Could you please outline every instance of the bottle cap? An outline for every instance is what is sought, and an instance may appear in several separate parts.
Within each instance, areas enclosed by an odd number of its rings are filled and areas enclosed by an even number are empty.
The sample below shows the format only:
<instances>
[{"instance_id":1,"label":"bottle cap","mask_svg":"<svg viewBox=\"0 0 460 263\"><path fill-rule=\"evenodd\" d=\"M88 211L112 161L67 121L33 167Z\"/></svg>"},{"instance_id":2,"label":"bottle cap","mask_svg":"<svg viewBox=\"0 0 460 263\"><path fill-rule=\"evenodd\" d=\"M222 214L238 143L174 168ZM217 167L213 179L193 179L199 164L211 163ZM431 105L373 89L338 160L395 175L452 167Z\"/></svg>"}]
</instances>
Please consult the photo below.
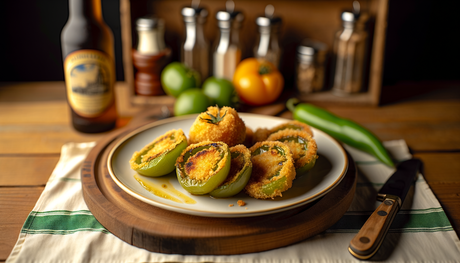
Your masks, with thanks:
<instances>
[{"instance_id":1,"label":"bottle cap","mask_svg":"<svg viewBox=\"0 0 460 263\"><path fill-rule=\"evenodd\" d=\"M260 16L256 18L256 24L261 27L267 27L281 24L283 22L282 21L281 17L279 17L273 16L274 12L274 8L273 5L267 5L265 9L265 14L264 16Z\"/></svg>"},{"instance_id":2,"label":"bottle cap","mask_svg":"<svg viewBox=\"0 0 460 263\"><path fill-rule=\"evenodd\" d=\"M183 7L181 13L183 17L185 23L186 22L194 22L198 19L202 22L206 21L208 14L209 14L206 8L200 7Z\"/></svg>"},{"instance_id":3,"label":"bottle cap","mask_svg":"<svg viewBox=\"0 0 460 263\"><path fill-rule=\"evenodd\" d=\"M242 12L238 11L229 12L227 11L218 11L216 15L216 19L219 21L232 21L241 22L244 20L244 16Z\"/></svg>"},{"instance_id":4,"label":"bottle cap","mask_svg":"<svg viewBox=\"0 0 460 263\"><path fill-rule=\"evenodd\" d=\"M325 43L317 41L310 39L305 39L297 48L297 55L299 59L304 60L309 60L313 59L314 56L324 56L327 52L327 46Z\"/></svg>"},{"instance_id":5,"label":"bottle cap","mask_svg":"<svg viewBox=\"0 0 460 263\"><path fill-rule=\"evenodd\" d=\"M347 22L356 22L359 18L359 13L355 13L350 11L343 11L341 17L342 21Z\"/></svg>"},{"instance_id":6,"label":"bottle cap","mask_svg":"<svg viewBox=\"0 0 460 263\"><path fill-rule=\"evenodd\" d=\"M218 21L218 26L221 28L230 28L232 24L238 26L240 26L244 19L244 15L242 12L234 10L234 2L232 1L227 1L226 4L226 10L224 11L218 11L216 14L216 18Z\"/></svg>"},{"instance_id":7,"label":"bottle cap","mask_svg":"<svg viewBox=\"0 0 460 263\"><path fill-rule=\"evenodd\" d=\"M164 21L152 15L153 16L147 16L139 18L136 21L136 27L138 31L145 31L154 29L159 28L164 26Z\"/></svg>"}]
</instances>

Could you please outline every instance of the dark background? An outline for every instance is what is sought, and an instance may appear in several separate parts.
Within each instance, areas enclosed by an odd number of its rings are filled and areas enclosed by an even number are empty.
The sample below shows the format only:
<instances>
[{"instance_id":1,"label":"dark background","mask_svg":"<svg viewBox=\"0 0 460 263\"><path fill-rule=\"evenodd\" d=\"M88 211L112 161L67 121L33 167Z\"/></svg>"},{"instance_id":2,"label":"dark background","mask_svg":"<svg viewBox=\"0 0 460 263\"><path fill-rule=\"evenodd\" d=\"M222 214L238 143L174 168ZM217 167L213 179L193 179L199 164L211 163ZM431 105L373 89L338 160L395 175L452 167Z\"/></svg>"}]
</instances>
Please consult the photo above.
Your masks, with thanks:
<instances>
[{"instance_id":1,"label":"dark background","mask_svg":"<svg viewBox=\"0 0 460 263\"><path fill-rule=\"evenodd\" d=\"M460 80L459 68L458 64L460 57L458 35L460 27L459 11L457 1L411 0L390 0L384 68L383 85L396 85L400 83L443 80ZM0 81L46 81L63 80L62 58L60 44L60 33L68 18L68 0L38 0L16 1L0 0L0 9ZM124 80L122 60L120 15L119 8L119 0L102 0L104 18L114 33L117 68L117 80Z\"/></svg>"}]
</instances>

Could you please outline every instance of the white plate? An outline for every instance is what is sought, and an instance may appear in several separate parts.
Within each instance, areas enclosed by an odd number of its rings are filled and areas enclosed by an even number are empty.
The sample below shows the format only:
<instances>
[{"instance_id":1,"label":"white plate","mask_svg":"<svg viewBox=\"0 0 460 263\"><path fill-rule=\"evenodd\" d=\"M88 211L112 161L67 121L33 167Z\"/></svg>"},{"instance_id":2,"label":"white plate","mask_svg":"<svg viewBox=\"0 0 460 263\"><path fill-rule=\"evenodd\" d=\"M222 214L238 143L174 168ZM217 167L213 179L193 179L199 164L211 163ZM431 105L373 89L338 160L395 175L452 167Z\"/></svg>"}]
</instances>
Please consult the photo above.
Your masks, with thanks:
<instances>
[{"instance_id":1,"label":"white plate","mask_svg":"<svg viewBox=\"0 0 460 263\"><path fill-rule=\"evenodd\" d=\"M198 115L175 117L151 123L132 132L123 138L110 152L108 158L108 167L110 175L119 187L132 196L148 204L176 212L193 215L211 217L245 217L263 215L284 211L309 203L323 196L334 188L343 179L348 167L348 160L343 147L328 135L318 129L313 129L315 139L317 143L319 157L314 168L308 173L295 179L291 188L283 193L282 197L266 200L260 200L252 198L242 192L233 197L218 199L213 198L208 195L198 196L192 195L182 188L174 175L157 178L142 177L145 182L158 186L161 190L164 184L169 185L168 189L173 188L197 202L193 204L181 203L160 197L145 189L134 177L137 173L130 168L129 161L133 153L139 150L159 136L173 129L182 129L187 136L189 129ZM290 120L281 118L261 115L238 113L246 125L255 131L258 128L270 128ZM237 200L242 200L247 204L241 207L237 205ZM169 195L178 197L173 192Z\"/></svg>"}]
</instances>

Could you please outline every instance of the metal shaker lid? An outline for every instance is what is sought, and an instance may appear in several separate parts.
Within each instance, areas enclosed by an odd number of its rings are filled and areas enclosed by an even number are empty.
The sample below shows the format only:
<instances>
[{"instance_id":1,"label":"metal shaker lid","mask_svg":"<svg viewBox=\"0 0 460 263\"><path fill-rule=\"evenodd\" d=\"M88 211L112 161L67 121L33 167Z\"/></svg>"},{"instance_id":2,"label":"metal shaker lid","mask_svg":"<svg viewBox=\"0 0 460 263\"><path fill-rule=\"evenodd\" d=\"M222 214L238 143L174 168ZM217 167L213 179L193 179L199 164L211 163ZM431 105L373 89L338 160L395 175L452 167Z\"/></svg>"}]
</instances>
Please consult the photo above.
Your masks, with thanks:
<instances>
[{"instance_id":1,"label":"metal shaker lid","mask_svg":"<svg viewBox=\"0 0 460 263\"><path fill-rule=\"evenodd\" d=\"M305 39L297 48L297 57L301 60L307 60L309 61L313 59L313 57L322 57L326 55L328 46L325 43L310 39Z\"/></svg>"},{"instance_id":2,"label":"metal shaker lid","mask_svg":"<svg viewBox=\"0 0 460 263\"><path fill-rule=\"evenodd\" d=\"M267 5L265 9L265 14L264 16L260 16L256 18L256 24L261 27L267 27L281 24L282 23L282 19L281 17L273 16L274 12L274 8L273 5Z\"/></svg>"},{"instance_id":3,"label":"metal shaker lid","mask_svg":"<svg viewBox=\"0 0 460 263\"><path fill-rule=\"evenodd\" d=\"M355 22L359 20L359 16L361 16L357 13L355 13L351 11L344 11L343 13L342 11L341 17L342 21L347 22Z\"/></svg>"},{"instance_id":4,"label":"metal shaker lid","mask_svg":"<svg viewBox=\"0 0 460 263\"><path fill-rule=\"evenodd\" d=\"M343 12L342 11L341 17L342 21L347 22L354 23L360 20L362 14L360 2L359 4L359 1L354 0L356 1L353 1L353 10L347 10Z\"/></svg>"},{"instance_id":5,"label":"metal shaker lid","mask_svg":"<svg viewBox=\"0 0 460 263\"><path fill-rule=\"evenodd\" d=\"M297 51L299 54L308 55L314 55L315 53L326 52L327 50L327 46L325 43L318 41L310 39L304 39L301 44L298 46Z\"/></svg>"},{"instance_id":6,"label":"metal shaker lid","mask_svg":"<svg viewBox=\"0 0 460 263\"><path fill-rule=\"evenodd\" d=\"M218 21L218 26L221 28L227 28L231 27L232 23L238 26L243 22L244 18L244 14L240 11L238 11L234 10L234 5L233 1L227 1L226 4L226 10L218 11L216 14L216 18Z\"/></svg>"},{"instance_id":7,"label":"metal shaker lid","mask_svg":"<svg viewBox=\"0 0 460 263\"><path fill-rule=\"evenodd\" d=\"M198 19L202 22L206 21L206 17L207 18L209 13L207 9L203 7L184 7L183 9L182 7L181 13L185 22L193 22L197 20Z\"/></svg>"},{"instance_id":8,"label":"metal shaker lid","mask_svg":"<svg viewBox=\"0 0 460 263\"><path fill-rule=\"evenodd\" d=\"M218 11L216 15L216 19L219 21L232 21L241 22L244 20L244 16L242 12L238 11L228 12L230 11Z\"/></svg>"},{"instance_id":9,"label":"metal shaker lid","mask_svg":"<svg viewBox=\"0 0 460 263\"><path fill-rule=\"evenodd\" d=\"M136 29L139 31L146 31L159 28L164 26L164 22L163 20L152 15L148 16L147 16L139 18L136 21Z\"/></svg>"}]
</instances>

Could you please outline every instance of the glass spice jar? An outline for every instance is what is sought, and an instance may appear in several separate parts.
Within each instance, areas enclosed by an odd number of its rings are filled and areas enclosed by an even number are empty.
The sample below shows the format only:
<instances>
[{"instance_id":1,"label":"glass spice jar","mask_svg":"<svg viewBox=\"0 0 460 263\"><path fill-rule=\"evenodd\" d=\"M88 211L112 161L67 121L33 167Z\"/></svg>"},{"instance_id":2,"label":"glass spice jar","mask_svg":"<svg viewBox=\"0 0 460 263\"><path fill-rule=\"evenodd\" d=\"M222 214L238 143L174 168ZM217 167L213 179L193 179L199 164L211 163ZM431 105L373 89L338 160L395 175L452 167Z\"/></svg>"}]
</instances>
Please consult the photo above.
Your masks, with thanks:
<instances>
[{"instance_id":1,"label":"glass spice jar","mask_svg":"<svg viewBox=\"0 0 460 263\"><path fill-rule=\"evenodd\" d=\"M209 66L210 62L209 53L210 55L210 46L209 41L205 38L204 29L204 24L206 23L208 15L209 14L206 8L200 7L194 2L191 7L184 7L181 12L185 27L185 39L181 47L181 62L193 69L199 72L203 80L209 76L210 70Z\"/></svg>"},{"instance_id":2,"label":"glass spice jar","mask_svg":"<svg viewBox=\"0 0 460 263\"><path fill-rule=\"evenodd\" d=\"M171 54L171 49L166 46L164 40L164 21L156 16L150 15L137 19L136 24L138 39L136 47L132 52L133 64L136 69L135 78L135 91L137 95L148 96L164 95L164 92L161 85L160 76L162 70L169 61Z\"/></svg>"},{"instance_id":3,"label":"glass spice jar","mask_svg":"<svg viewBox=\"0 0 460 263\"><path fill-rule=\"evenodd\" d=\"M263 59L267 60L273 64L279 69L281 55L282 51L281 47L279 43L279 33L282 22L282 18L274 16L274 9L273 5L267 5L265 9L265 16L260 16L256 18L256 23L258 27L258 32L257 41L253 51L254 57Z\"/></svg>"},{"instance_id":4,"label":"glass spice jar","mask_svg":"<svg viewBox=\"0 0 460 263\"><path fill-rule=\"evenodd\" d=\"M342 96L360 92L362 90L364 77L367 48L367 44L368 34L364 28L368 18L367 14L361 12L359 2L354 1L354 11L344 11L341 15L343 28L336 33L334 40L334 46L333 50L335 59L334 60L335 68L332 92L337 95Z\"/></svg>"},{"instance_id":5,"label":"glass spice jar","mask_svg":"<svg viewBox=\"0 0 460 263\"><path fill-rule=\"evenodd\" d=\"M213 55L213 75L218 78L225 78L231 81L236 67L242 58L242 49L240 41L240 31L244 17L242 12L234 10L234 5L233 1L226 1L226 11L218 11L216 15L217 23L219 30L218 38L215 45Z\"/></svg>"},{"instance_id":6,"label":"glass spice jar","mask_svg":"<svg viewBox=\"0 0 460 263\"><path fill-rule=\"evenodd\" d=\"M325 66L327 58L327 45L321 42L309 39L302 41L302 44L298 46L297 51L296 83L297 91L301 96L320 91L324 87L325 73Z\"/></svg>"}]
</instances>

